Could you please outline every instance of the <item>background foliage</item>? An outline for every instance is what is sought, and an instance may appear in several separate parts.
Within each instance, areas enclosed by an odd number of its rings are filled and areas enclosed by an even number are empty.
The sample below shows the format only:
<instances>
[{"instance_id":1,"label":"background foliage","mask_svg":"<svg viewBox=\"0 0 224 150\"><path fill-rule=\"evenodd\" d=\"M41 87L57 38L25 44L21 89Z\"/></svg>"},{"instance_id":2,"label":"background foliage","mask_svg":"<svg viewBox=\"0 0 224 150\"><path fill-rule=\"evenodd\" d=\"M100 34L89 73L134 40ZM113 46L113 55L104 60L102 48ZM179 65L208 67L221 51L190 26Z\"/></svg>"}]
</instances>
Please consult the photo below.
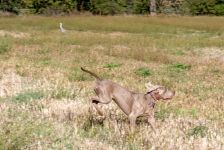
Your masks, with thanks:
<instances>
[{"instance_id":1,"label":"background foliage","mask_svg":"<svg viewBox=\"0 0 224 150\"><path fill-rule=\"evenodd\" d=\"M24 9L27 10L31 10L28 12L33 13L50 15L59 14L66 14L84 12L90 12L97 15L104 15L127 14L145 14L149 13L150 0L0 0L0 9L4 12L10 12L18 14L23 13ZM180 14L203 15L224 15L224 0L156 0L157 10L158 13L169 14Z\"/></svg>"}]
</instances>

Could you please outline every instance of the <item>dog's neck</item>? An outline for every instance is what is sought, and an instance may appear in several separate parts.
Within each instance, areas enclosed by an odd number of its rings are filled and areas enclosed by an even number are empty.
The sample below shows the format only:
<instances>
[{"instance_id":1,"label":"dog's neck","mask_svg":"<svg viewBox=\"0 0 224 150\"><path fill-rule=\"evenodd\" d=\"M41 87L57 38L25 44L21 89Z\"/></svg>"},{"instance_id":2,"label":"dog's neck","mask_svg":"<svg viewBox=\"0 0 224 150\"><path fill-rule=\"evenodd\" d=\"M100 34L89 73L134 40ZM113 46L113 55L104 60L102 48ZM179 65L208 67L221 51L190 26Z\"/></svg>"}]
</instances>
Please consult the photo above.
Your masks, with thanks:
<instances>
[{"instance_id":1,"label":"dog's neck","mask_svg":"<svg viewBox=\"0 0 224 150\"><path fill-rule=\"evenodd\" d=\"M155 106L155 104L157 100L153 93L154 92L151 92L149 93L152 99L149 103L150 106L154 108Z\"/></svg>"}]
</instances>

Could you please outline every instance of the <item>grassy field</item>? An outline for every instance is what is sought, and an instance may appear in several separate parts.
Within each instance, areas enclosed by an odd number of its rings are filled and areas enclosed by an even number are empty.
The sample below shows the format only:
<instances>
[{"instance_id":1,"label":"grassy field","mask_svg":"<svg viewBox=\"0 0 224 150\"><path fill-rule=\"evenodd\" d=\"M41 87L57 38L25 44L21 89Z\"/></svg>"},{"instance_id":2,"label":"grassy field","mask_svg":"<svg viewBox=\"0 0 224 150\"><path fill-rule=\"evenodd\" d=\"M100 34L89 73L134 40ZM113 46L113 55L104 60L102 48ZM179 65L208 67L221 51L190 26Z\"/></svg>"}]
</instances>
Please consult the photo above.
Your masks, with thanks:
<instances>
[{"instance_id":1,"label":"grassy field","mask_svg":"<svg viewBox=\"0 0 224 150\"><path fill-rule=\"evenodd\" d=\"M172 17L124 16L104 17L92 16L46 17L34 16L22 16L18 17L0 17L0 140L0 149L123 149L131 150L148 149L157 150L190 149L204 149L219 150L224 149L224 36L224 17ZM142 92L146 91L145 84L150 81L154 84L164 85L177 92L174 98L170 103L158 102L155 109L156 115L156 133L153 133L147 122L147 118L139 118L135 133L129 133L128 119L114 103L102 107L108 115L104 121L95 111L91 109L89 98L94 94L92 88L94 79L80 70L81 65L95 72L104 78L112 80L134 91ZM63 33L59 32L59 22L62 22L67 32Z\"/></svg>"}]
</instances>

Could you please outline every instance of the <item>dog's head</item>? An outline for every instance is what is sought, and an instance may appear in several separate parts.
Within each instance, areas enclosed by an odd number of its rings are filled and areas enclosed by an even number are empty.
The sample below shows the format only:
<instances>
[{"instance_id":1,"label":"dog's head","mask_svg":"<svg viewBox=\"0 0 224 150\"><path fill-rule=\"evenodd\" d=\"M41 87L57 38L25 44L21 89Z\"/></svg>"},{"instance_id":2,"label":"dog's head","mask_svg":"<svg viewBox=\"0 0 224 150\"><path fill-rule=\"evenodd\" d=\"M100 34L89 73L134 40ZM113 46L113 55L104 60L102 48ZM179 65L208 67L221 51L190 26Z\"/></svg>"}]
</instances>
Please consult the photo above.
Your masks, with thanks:
<instances>
[{"instance_id":1,"label":"dog's head","mask_svg":"<svg viewBox=\"0 0 224 150\"><path fill-rule=\"evenodd\" d=\"M147 83L146 85L147 89L147 94L149 94L156 100L160 100L160 99L164 100L168 100L172 99L175 94L175 91L168 90L167 88L163 86L153 85L151 83Z\"/></svg>"}]
</instances>

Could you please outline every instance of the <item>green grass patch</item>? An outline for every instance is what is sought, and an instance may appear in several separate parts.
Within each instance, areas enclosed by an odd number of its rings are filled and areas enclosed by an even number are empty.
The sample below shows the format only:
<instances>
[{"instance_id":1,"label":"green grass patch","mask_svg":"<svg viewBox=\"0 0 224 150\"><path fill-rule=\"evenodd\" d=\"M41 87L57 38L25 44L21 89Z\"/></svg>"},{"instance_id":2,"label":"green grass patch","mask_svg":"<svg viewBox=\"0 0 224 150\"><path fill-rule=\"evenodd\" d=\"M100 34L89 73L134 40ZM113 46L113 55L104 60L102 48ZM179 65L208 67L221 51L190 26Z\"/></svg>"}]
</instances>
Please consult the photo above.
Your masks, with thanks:
<instances>
[{"instance_id":1,"label":"green grass patch","mask_svg":"<svg viewBox=\"0 0 224 150\"><path fill-rule=\"evenodd\" d=\"M191 65L187 64L179 63L175 63L168 66L168 68L172 71L179 72L186 71L191 69Z\"/></svg>"},{"instance_id":2,"label":"green grass patch","mask_svg":"<svg viewBox=\"0 0 224 150\"><path fill-rule=\"evenodd\" d=\"M147 68L141 67L143 68L138 68L135 72L136 75L140 76L145 77L149 76L153 74L153 71Z\"/></svg>"},{"instance_id":3,"label":"green grass patch","mask_svg":"<svg viewBox=\"0 0 224 150\"><path fill-rule=\"evenodd\" d=\"M11 49L11 43L8 39L7 41L7 37L5 40L5 38L1 39L0 37L0 55L3 54L4 54L10 51Z\"/></svg>"},{"instance_id":4,"label":"green grass patch","mask_svg":"<svg viewBox=\"0 0 224 150\"><path fill-rule=\"evenodd\" d=\"M207 133L208 129L206 126L200 125L198 126L196 126L189 130L187 134L188 136L201 137L205 137Z\"/></svg>"},{"instance_id":5,"label":"green grass patch","mask_svg":"<svg viewBox=\"0 0 224 150\"><path fill-rule=\"evenodd\" d=\"M49 60L41 60L37 63L40 65L46 66L50 64L52 62Z\"/></svg>"},{"instance_id":6,"label":"green grass patch","mask_svg":"<svg viewBox=\"0 0 224 150\"><path fill-rule=\"evenodd\" d=\"M179 70L189 70L191 67L191 65L179 63L174 63L176 64L172 64L171 67Z\"/></svg>"},{"instance_id":7,"label":"green grass patch","mask_svg":"<svg viewBox=\"0 0 224 150\"><path fill-rule=\"evenodd\" d=\"M104 64L104 68L112 69L115 68L119 67L123 64L113 63L109 63L105 65Z\"/></svg>"},{"instance_id":8,"label":"green grass patch","mask_svg":"<svg viewBox=\"0 0 224 150\"><path fill-rule=\"evenodd\" d=\"M185 55L185 52L184 52L180 50L177 51L173 54L181 56Z\"/></svg>"},{"instance_id":9,"label":"green grass patch","mask_svg":"<svg viewBox=\"0 0 224 150\"><path fill-rule=\"evenodd\" d=\"M24 102L25 102L25 103L30 101L33 100L38 100L44 97L44 94L42 92L38 91L27 91L23 93L20 93L17 95L13 97L12 96L12 101L21 103Z\"/></svg>"}]
</instances>

